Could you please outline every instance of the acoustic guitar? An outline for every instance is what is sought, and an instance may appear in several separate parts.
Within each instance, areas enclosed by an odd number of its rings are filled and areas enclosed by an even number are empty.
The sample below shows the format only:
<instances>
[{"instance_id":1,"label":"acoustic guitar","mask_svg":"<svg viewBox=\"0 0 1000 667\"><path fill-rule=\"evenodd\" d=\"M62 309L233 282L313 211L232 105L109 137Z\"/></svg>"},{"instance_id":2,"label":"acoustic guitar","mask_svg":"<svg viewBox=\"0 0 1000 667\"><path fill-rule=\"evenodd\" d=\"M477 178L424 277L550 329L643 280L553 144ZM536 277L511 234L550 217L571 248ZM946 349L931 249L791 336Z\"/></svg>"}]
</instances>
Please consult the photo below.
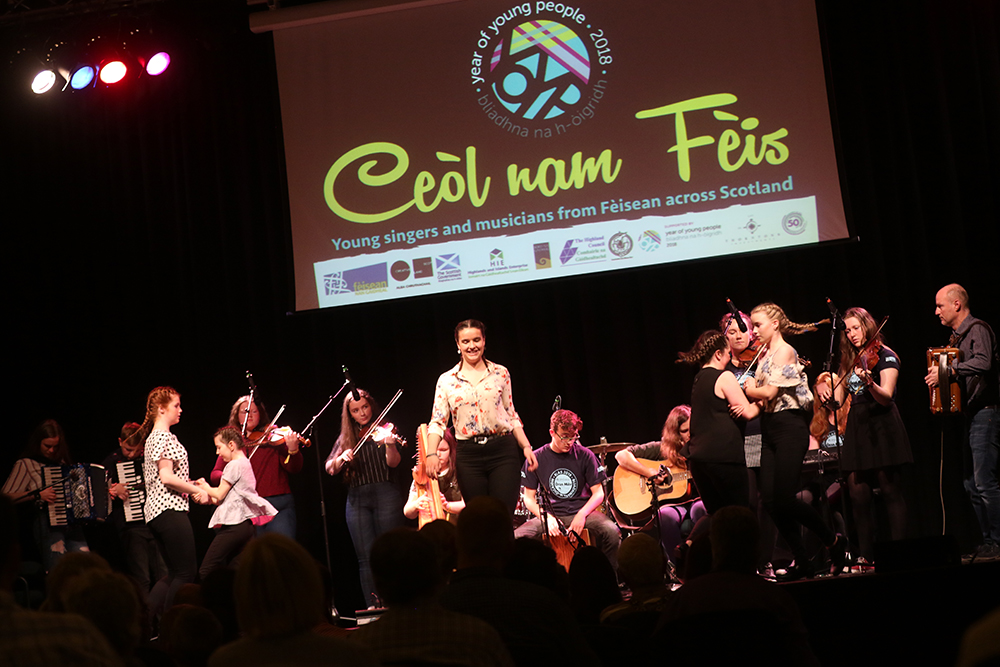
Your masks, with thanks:
<instances>
[{"instance_id":1,"label":"acoustic guitar","mask_svg":"<svg viewBox=\"0 0 1000 667\"><path fill-rule=\"evenodd\" d=\"M652 507L653 497L647 478L618 466L614 474L613 483L613 495L615 504L620 513L630 516L640 515ZM662 472L670 471L669 484L656 483L657 495L660 504L679 504L690 500L690 481L692 477L689 471L679 467L668 467L661 461L636 458L638 462L647 467L658 469Z\"/></svg>"}]
</instances>

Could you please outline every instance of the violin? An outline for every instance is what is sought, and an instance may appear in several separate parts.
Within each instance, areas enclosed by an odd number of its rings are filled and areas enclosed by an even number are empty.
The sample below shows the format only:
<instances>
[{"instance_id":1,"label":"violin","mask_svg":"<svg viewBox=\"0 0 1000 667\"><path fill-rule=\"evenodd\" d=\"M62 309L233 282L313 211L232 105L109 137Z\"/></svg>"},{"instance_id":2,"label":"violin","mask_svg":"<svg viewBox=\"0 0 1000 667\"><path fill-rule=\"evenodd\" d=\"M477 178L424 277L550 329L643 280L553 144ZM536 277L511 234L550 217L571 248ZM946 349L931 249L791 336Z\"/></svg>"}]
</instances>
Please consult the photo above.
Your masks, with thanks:
<instances>
[{"instance_id":1,"label":"violin","mask_svg":"<svg viewBox=\"0 0 1000 667\"><path fill-rule=\"evenodd\" d=\"M749 367L755 359L763 346L763 344L759 339L755 339L747 348L733 357L733 361L741 368L745 366Z\"/></svg>"},{"instance_id":2,"label":"violin","mask_svg":"<svg viewBox=\"0 0 1000 667\"><path fill-rule=\"evenodd\" d=\"M308 438L304 438L287 426L281 427L271 426L264 430L254 431L245 436L246 446L280 446L284 444L286 436L290 434L295 436L299 443L300 447L307 447L311 446L311 440Z\"/></svg>"},{"instance_id":3,"label":"violin","mask_svg":"<svg viewBox=\"0 0 1000 667\"><path fill-rule=\"evenodd\" d=\"M396 447L405 447L407 443L406 439L399 435L393 423L389 422L381 425L372 425L367 432L371 439L377 442L383 442L390 438L395 441Z\"/></svg>"},{"instance_id":4,"label":"violin","mask_svg":"<svg viewBox=\"0 0 1000 667\"><path fill-rule=\"evenodd\" d=\"M864 372L868 373L873 366L877 363L879 353L884 346L879 334L887 322L890 317L886 316L876 331L872 334L867 343L858 350L856 350L852 362L847 368L850 369L858 367L859 363ZM835 390L850 374L845 372L834 388ZM868 381L870 383L874 381L869 376Z\"/></svg>"}]
</instances>

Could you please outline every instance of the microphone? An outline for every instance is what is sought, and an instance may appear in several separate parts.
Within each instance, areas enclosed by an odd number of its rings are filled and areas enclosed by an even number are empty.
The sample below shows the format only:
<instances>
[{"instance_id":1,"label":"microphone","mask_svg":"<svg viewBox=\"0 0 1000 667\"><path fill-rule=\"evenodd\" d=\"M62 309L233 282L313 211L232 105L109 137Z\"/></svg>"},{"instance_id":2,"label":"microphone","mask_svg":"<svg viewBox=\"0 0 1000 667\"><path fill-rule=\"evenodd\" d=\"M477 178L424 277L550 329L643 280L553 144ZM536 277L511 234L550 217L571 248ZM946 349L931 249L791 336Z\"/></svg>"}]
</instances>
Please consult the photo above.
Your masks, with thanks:
<instances>
[{"instance_id":1,"label":"microphone","mask_svg":"<svg viewBox=\"0 0 1000 667\"><path fill-rule=\"evenodd\" d=\"M357 402L361 400L360 394L355 384L350 375L347 367L343 366L342 368L344 376L346 380L348 388L352 395L353 400Z\"/></svg>"},{"instance_id":2,"label":"microphone","mask_svg":"<svg viewBox=\"0 0 1000 667\"><path fill-rule=\"evenodd\" d=\"M557 395L552 406L552 413L561 409L561 395Z\"/></svg>"},{"instance_id":3,"label":"microphone","mask_svg":"<svg viewBox=\"0 0 1000 667\"><path fill-rule=\"evenodd\" d=\"M829 297L826 299L829 312L831 313L834 329L845 328L841 314L839 310Z\"/></svg>"},{"instance_id":4,"label":"microphone","mask_svg":"<svg viewBox=\"0 0 1000 667\"><path fill-rule=\"evenodd\" d=\"M253 391L255 390L255 385L251 371L247 369L246 376L248 383L249 388Z\"/></svg>"},{"instance_id":5,"label":"microphone","mask_svg":"<svg viewBox=\"0 0 1000 667\"><path fill-rule=\"evenodd\" d=\"M731 299L727 298L726 300L728 307L740 330L743 334L747 332L747 326L739 310L734 305Z\"/></svg>"}]
</instances>

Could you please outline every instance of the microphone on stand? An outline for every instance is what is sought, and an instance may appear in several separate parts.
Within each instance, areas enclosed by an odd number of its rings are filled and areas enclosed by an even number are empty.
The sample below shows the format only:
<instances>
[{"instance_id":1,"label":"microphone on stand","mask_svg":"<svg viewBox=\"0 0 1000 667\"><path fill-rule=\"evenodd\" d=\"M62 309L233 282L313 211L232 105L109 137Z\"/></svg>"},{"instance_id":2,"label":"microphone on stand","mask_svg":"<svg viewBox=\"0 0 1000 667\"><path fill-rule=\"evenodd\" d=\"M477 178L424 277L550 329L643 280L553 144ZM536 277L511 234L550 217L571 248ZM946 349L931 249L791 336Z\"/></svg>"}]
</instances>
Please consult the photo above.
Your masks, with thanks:
<instances>
[{"instance_id":1,"label":"microphone on stand","mask_svg":"<svg viewBox=\"0 0 1000 667\"><path fill-rule=\"evenodd\" d=\"M350 375L347 367L343 366L342 368L345 379L346 379L348 388L352 395L352 397L355 402L359 402L361 398L360 394L355 384Z\"/></svg>"},{"instance_id":2,"label":"microphone on stand","mask_svg":"<svg viewBox=\"0 0 1000 667\"><path fill-rule=\"evenodd\" d=\"M831 314L831 321L832 319L834 329L841 329L846 328L839 310L829 297L826 300L828 309Z\"/></svg>"},{"instance_id":3,"label":"microphone on stand","mask_svg":"<svg viewBox=\"0 0 1000 667\"><path fill-rule=\"evenodd\" d=\"M743 334L747 332L747 327L745 322L739 311L728 297L726 300L728 307L740 330Z\"/></svg>"}]
</instances>

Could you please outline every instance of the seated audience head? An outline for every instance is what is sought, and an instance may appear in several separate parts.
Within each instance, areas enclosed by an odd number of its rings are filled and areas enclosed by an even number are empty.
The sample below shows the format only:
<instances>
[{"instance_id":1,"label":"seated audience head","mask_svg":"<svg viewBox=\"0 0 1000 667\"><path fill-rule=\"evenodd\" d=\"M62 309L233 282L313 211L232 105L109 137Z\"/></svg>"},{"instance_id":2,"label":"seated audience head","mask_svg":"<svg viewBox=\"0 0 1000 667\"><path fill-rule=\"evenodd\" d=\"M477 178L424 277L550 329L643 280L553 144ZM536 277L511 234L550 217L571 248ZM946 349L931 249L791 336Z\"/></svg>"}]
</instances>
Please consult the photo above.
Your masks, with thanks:
<instances>
[{"instance_id":1,"label":"seated audience head","mask_svg":"<svg viewBox=\"0 0 1000 667\"><path fill-rule=\"evenodd\" d=\"M212 612L201 606L189 604L175 604L165 611L160 623L159 647L171 658L178 667L193 667L206 665L209 658L216 649L223 644L223 632L221 624Z\"/></svg>"},{"instance_id":2,"label":"seated audience head","mask_svg":"<svg viewBox=\"0 0 1000 667\"><path fill-rule=\"evenodd\" d=\"M458 535L459 567L487 566L502 569L511 552L513 545L513 527L510 510L500 501L488 496L479 496L467 502L465 509L459 515L457 527Z\"/></svg>"},{"instance_id":3,"label":"seated audience head","mask_svg":"<svg viewBox=\"0 0 1000 667\"><path fill-rule=\"evenodd\" d=\"M733 506L726 506L713 513L710 531L713 567L714 571L725 571L755 574L757 569L759 542L759 526L756 518L748 508Z\"/></svg>"},{"instance_id":4,"label":"seated audience head","mask_svg":"<svg viewBox=\"0 0 1000 667\"><path fill-rule=\"evenodd\" d=\"M457 529L453 523L443 519L437 519L423 526L419 531L424 535L434 544L438 560L439 567L443 577L447 579L457 567L458 560L457 553Z\"/></svg>"},{"instance_id":5,"label":"seated audience head","mask_svg":"<svg viewBox=\"0 0 1000 667\"><path fill-rule=\"evenodd\" d=\"M630 536L623 541L618 553L619 576L630 589L645 588L664 585L665 578L666 560L663 553L663 549L659 542L648 534L644 533L637 533Z\"/></svg>"},{"instance_id":6,"label":"seated audience head","mask_svg":"<svg viewBox=\"0 0 1000 667\"><path fill-rule=\"evenodd\" d=\"M259 639L272 639L292 636L309 630L323 619L323 590L321 578L316 563L304 547L287 537L271 533L251 541L242 553L235 583L235 595L237 615L241 629L246 635Z\"/></svg>"},{"instance_id":7,"label":"seated audience head","mask_svg":"<svg viewBox=\"0 0 1000 667\"><path fill-rule=\"evenodd\" d=\"M60 597L65 611L78 614L89 620L104 636L115 651L122 656L130 656L140 642L141 624L140 601L133 584L125 575L101 569L92 569L83 572L68 582Z\"/></svg>"},{"instance_id":8,"label":"seated audience head","mask_svg":"<svg viewBox=\"0 0 1000 667\"><path fill-rule=\"evenodd\" d=\"M42 606L42 610L52 612L62 612L66 611L63 597L71 582L82 575L91 571L112 572L110 565L102 556L89 552L71 552L61 557L49 574L46 582L47 590L47 597Z\"/></svg>"},{"instance_id":9,"label":"seated audience head","mask_svg":"<svg viewBox=\"0 0 1000 667\"><path fill-rule=\"evenodd\" d=\"M570 602L570 577L564 566L558 562L555 552L548 545L537 539L525 537L514 540L510 556L504 566L503 573L505 577L534 584L548 589L566 602Z\"/></svg>"},{"instance_id":10,"label":"seated audience head","mask_svg":"<svg viewBox=\"0 0 1000 667\"><path fill-rule=\"evenodd\" d=\"M434 543L428 537L413 529L404 527L394 529L378 537L372 547L370 557L371 570L378 595L388 606L410 605L433 599L443 580Z\"/></svg>"},{"instance_id":11,"label":"seated audience head","mask_svg":"<svg viewBox=\"0 0 1000 667\"><path fill-rule=\"evenodd\" d=\"M571 598L571 605L578 620L586 624L597 624L602 609L621 602L622 598L615 572L604 553L594 546L582 546L576 550L572 558L569 570L569 578Z\"/></svg>"}]
</instances>

